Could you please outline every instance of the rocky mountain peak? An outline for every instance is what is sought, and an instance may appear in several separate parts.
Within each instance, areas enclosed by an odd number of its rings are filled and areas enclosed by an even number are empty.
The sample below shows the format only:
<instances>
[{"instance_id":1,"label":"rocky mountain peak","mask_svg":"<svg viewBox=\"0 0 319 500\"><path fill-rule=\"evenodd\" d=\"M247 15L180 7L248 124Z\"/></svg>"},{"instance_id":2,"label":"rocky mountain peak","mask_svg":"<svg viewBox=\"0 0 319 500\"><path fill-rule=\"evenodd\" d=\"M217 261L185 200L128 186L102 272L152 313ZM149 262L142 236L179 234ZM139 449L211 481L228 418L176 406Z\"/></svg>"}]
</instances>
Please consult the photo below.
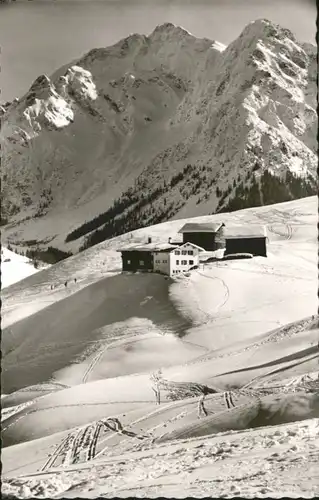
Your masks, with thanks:
<instances>
[{"instance_id":1,"label":"rocky mountain peak","mask_svg":"<svg viewBox=\"0 0 319 500\"><path fill-rule=\"evenodd\" d=\"M265 18L261 18L253 21L248 24L244 29L241 34L239 38L250 38L255 37L268 39L269 40L274 39L279 40L283 40L287 38L292 41L296 42L295 37L291 31Z\"/></svg>"},{"instance_id":2,"label":"rocky mountain peak","mask_svg":"<svg viewBox=\"0 0 319 500\"><path fill-rule=\"evenodd\" d=\"M50 78L45 75L38 77L26 95L11 105L3 115L1 134L5 150L3 166L3 209L8 220L19 222L27 215L33 223L28 223L26 233L36 235L42 218L47 216L61 218L61 211L67 211L59 228L58 242L63 247L65 234L72 228L103 213L102 220L111 224L107 234L111 236L134 226L156 223L165 218L200 215L222 209L236 195L236 183L245 183L248 190L258 182L261 190L265 171L282 179L291 174L304 179L315 178L317 165L316 62L314 47L297 42L291 32L266 20L258 20L249 24L238 38L226 47L206 38L197 38L182 28L167 22L159 26L148 36L133 34L110 47L92 50L78 61L58 71ZM267 197L253 197L258 203L267 202ZM45 237L52 236L48 227ZM304 186L298 193L308 191Z\"/></svg>"},{"instance_id":3,"label":"rocky mountain peak","mask_svg":"<svg viewBox=\"0 0 319 500\"><path fill-rule=\"evenodd\" d=\"M31 86L30 89L30 91L36 91L40 89L49 88L50 88L51 84L50 78L45 75L40 75L34 82Z\"/></svg>"},{"instance_id":4,"label":"rocky mountain peak","mask_svg":"<svg viewBox=\"0 0 319 500\"><path fill-rule=\"evenodd\" d=\"M153 40L157 40L159 39L164 40L168 38L193 38L193 39L197 38L184 28L169 22L168 22L158 25L150 35L149 38Z\"/></svg>"}]
</instances>

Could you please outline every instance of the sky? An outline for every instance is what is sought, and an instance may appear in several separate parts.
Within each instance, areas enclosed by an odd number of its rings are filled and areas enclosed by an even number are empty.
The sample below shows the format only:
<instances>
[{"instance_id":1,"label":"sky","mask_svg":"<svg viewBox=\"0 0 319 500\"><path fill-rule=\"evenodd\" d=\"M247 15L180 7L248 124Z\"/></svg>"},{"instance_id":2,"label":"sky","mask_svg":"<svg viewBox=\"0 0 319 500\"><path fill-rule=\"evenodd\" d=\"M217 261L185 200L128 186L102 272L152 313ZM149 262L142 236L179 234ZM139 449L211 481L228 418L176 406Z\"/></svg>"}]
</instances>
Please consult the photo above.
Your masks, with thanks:
<instances>
[{"instance_id":1,"label":"sky","mask_svg":"<svg viewBox=\"0 0 319 500\"><path fill-rule=\"evenodd\" d=\"M259 18L267 18L292 30L301 41L315 42L316 2L311 0L142 0L34 0L30 2L18 0L9 4L0 4L0 26L1 66L0 82L2 102L21 96L26 92L34 80L41 74L51 75L59 67L76 59L92 48L111 45L132 32L149 33L159 24L169 21L182 26L197 36L211 38L227 44L237 37L248 23Z\"/></svg>"}]
</instances>

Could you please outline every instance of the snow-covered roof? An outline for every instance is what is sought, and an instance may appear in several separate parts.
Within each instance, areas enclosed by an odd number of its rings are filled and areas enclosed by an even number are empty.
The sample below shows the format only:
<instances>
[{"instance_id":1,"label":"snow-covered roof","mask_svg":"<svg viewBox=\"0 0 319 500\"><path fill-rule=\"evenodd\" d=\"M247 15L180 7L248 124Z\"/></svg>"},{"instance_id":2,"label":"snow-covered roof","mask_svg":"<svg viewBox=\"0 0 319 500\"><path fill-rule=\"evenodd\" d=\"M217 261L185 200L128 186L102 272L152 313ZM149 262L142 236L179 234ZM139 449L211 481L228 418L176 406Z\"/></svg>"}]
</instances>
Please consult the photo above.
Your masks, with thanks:
<instances>
[{"instance_id":1,"label":"snow-covered roof","mask_svg":"<svg viewBox=\"0 0 319 500\"><path fill-rule=\"evenodd\" d=\"M182 245L179 245L178 247L179 249L184 248L182 247L189 245L187 246L191 246L198 249L199 250L203 252L205 252L205 249L204 248L197 245L191 242L186 242Z\"/></svg>"},{"instance_id":2,"label":"snow-covered roof","mask_svg":"<svg viewBox=\"0 0 319 500\"><path fill-rule=\"evenodd\" d=\"M225 239L237 239L256 238L267 237L266 227L262 225L258 226L250 225L245 226L241 225L236 226L228 226L225 230Z\"/></svg>"},{"instance_id":3,"label":"snow-covered roof","mask_svg":"<svg viewBox=\"0 0 319 500\"><path fill-rule=\"evenodd\" d=\"M166 251L170 252L178 248L178 249L183 248L183 246L189 245L201 251L206 251L201 247L191 242L187 242L182 245L178 244L164 243L159 243L137 244L132 243L126 246L117 250L119 252L135 251L146 252L162 252Z\"/></svg>"},{"instance_id":4,"label":"snow-covered roof","mask_svg":"<svg viewBox=\"0 0 319 500\"><path fill-rule=\"evenodd\" d=\"M129 251L152 252L162 252L166 250L169 251L179 247L178 245L174 245L167 243L153 243L136 245L138 244L131 244L117 250L119 252Z\"/></svg>"},{"instance_id":5,"label":"snow-covered roof","mask_svg":"<svg viewBox=\"0 0 319 500\"><path fill-rule=\"evenodd\" d=\"M223 223L221 222L219 223L186 223L179 231L179 233L197 232L202 233L202 232L215 233L222 227Z\"/></svg>"}]
</instances>

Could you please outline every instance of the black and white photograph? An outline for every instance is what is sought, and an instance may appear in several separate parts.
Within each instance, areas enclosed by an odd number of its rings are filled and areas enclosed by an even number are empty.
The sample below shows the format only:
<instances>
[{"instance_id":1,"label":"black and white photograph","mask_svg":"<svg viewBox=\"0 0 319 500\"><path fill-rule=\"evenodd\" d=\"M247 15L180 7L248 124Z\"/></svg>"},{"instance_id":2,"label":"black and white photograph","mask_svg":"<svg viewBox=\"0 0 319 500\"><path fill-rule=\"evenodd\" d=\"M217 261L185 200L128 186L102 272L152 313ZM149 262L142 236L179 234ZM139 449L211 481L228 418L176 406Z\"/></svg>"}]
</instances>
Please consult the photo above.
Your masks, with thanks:
<instances>
[{"instance_id":1,"label":"black and white photograph","mask_svg":"<svg viewBox=\"0 0 319 500\"><path fill-rule=\"evenodd\" d=\"M0 0L1 282L1 492L5 499L140 498L317 498L319 493L318 157L318 88L317 5L313 0Z\"/></svg>"}]
</instances>

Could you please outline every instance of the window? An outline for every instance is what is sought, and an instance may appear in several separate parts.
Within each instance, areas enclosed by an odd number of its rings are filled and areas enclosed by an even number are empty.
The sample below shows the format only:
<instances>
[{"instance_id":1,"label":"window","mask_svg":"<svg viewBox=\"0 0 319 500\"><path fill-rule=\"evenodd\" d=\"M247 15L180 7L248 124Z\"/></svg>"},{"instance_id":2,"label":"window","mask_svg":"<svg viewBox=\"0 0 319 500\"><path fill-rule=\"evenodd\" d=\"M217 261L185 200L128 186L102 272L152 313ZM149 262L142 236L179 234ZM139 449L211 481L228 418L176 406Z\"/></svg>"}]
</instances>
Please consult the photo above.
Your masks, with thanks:
<instances>
[{"instance_id":1,"label":"window","mask_svg":"<svg viewBox=\"0 0 319 500\"><path fill-rule=\"evenodd\" d=\"M179 260L176 260L176 265L179 265Z\"/></svg>"},{"instance_id":2,"label":"window","mask_svg":"<svg viewBox=\"0 0 319 500\"><path fill-rule=\"evenodd\" d=\"M192 265L194 264L194 260L189 260L189 264Z\"/></svg>"},{"instance_id":3,"label":"window","mask_svg":"<svg viewBox=\"0 0 319 500\"><path fill-rule=\"evenodd\" d=\"M187 255L187 251L185 250L183 250L182 253L182 255Z\"/></svg>"},{"instance_id":4,"label":"window","mask_svg":"<svg viewBox=\"0 0 319 500\"><path fill-rule=\"evenodd\" d=\"M181 265L187 265L187 260L182 260L181 263Z\"/></svg>"},{"instance_id":5,"label":"window","mask_svg":"<svg viewBox=\"0 0 319 500\"><path fill-rule=\"evenodd\" d=\"M139 265L142 265L140 266L144 265L144 261L142 259L140 262L139 260Z\"/></svg>"},{"instance_id":6,"label":"window","mask_svg":"<svg viewBox=\"0 0 319 500\"><path fill-rule=\"evenodd\" d=\"M167 263L167 260L164 260L161 262L166 263Z\"/></svg>"},{"instance_id":7,"label":"window","mask_svg":"<svg viewBox=\"0 0 319 500\"><path fill-rule=\"evenodd\" d=\"M190 250L186 253L188 253L188 255L193 255L193 250Z\"/></svg>"},{"instance_id":8,"label":"window","mask_svg":"<svg viewBox=\"0 0 319 500\"><path fill-rule=\"evenodd\" d=\"M180 250L179 252L178 250L174 252L176 256L177 255L180 255Z\"/></svg>"}]
</instances>

